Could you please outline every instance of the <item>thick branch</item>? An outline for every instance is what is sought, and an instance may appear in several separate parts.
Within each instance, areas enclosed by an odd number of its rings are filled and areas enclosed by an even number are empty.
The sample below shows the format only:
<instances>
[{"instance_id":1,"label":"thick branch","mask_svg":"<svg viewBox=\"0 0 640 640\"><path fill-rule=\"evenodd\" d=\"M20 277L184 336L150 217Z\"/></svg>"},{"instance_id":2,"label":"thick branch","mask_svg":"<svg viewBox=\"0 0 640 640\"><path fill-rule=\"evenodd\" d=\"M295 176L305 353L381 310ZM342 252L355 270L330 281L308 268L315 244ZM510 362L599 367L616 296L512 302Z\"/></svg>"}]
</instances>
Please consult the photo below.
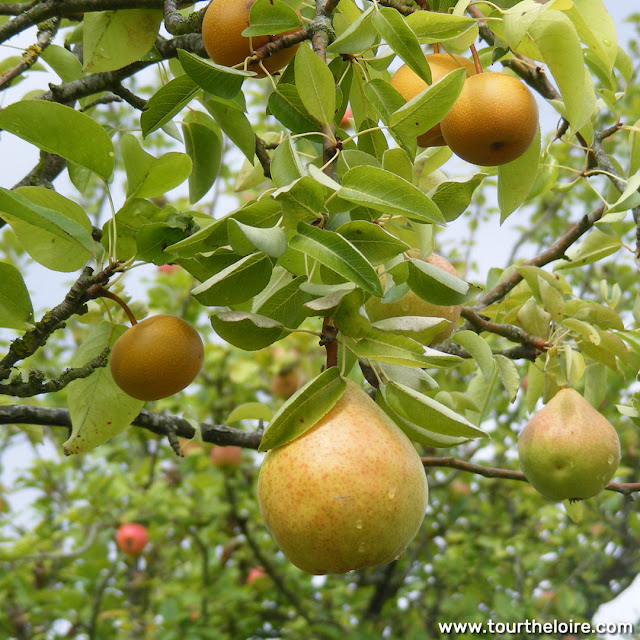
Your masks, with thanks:
<instances>
[{"instance_id":1,"label":"thick branch","mask_svg":"<svg viewBox=\"0 0 640 640\"><path fill-rule=\"evenodd\" d=\"M511 341L525 345L529 345L540 351L544 351L548 349L552 346L549 342L539 337L530 335L519 327L512 325L494 323L484 318L470 307L462 307L461 315L479 332L484 331L490 332L505 337Z\"/></svg>"},{"instance_id":2,"label":"thick branch","mask_svg":"<svg viewBox=\"0 0 640 640\"><path fill-rule=\"evenodd\" d=\"M563 257L570 246L589 230L604 214L604 206L600 206L592 212L584 216L550 247L531 260L525 261L522 265L527 265L541 267ZM515 269L514 272L479 299L473 309L478 311L501 299L519 283L523 278Z\"/></svg>"},{"instance_id":3,"label":"thick branch","mask_svg":"<svg viewBox=\"0 0 640 640\"><path fill-rule=\"evenodd\" d=\"M196 33L201 31L202 22L207 8L206 7L197 12L192 13L185 17L180 14L178 10L178 4L177 0L164 0L164 24L167 31L173 35L183 35L189 33Z\"/></svg>"},{"instance_id":4,"label":"thick branch","mask_svg":"<svg viewBox=\"0 0 640 640\"><path fill-rule=\"evenodd\" d=\"M421 457L422 462L425 467L443 467L456 469L489 478L496 478L528 482L524 474L520 471L483 466L450 457ZM617 483L611 482L606 488L607 490L620 493L624 495L629 495L634 492L640 491L640 483Z\"/></svg>"},{"instance_id":5,"label":"thick branch","mask_svg":"<svg viewBox=\"0 0 640 640\"><path fill-rule=\"evenodd\" d=\"M40 151L40 159L37 165L21 180L12 187L14 189L24 186L44 186L48 188L52 188L52 181L67 167L66 159L51 153ZM1 227L4 221L0 221Z\"/></svg>"},{"instance_id":6,"label":"thick branch","mask_svg":"<svg viewBox=\"0 0 640 640\"><path fill-rule=\"evenodd\" d=\"M68 409L43 407L26 405L0 405L0 424L31 424L55 427L72 427ZM174 416L162 415L144 410L132 421L132 425L145 429L158 435L165 436L168 431L173 431L177 436L190 439L195 436L195 430L187 420ZM261 439L261 434L256 432L252 433L220 425L213 425L206 423L200 423L203 441L224 446L233 445L246 448L257 449Z\"/></svg>"}]
</instances>

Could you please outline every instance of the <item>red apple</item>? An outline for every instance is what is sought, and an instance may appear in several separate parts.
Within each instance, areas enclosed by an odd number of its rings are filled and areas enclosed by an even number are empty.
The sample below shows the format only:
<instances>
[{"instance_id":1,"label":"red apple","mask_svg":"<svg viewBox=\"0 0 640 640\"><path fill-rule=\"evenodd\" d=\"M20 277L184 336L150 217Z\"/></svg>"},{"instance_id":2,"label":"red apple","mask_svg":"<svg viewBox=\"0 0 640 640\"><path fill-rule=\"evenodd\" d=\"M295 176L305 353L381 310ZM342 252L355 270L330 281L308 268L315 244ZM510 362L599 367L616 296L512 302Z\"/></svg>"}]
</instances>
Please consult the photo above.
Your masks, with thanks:
<instances>
[{"instance_id":1,"label":"red apple","mask_svg":"<svg viewBox=\"0 0 640 640\"><path fill-rule=\"evenodd\" d=\"M253 585L257 581L261 581L269 577L263 567L259 566L258 567L254 567L249 570L246 581L247 585Z\"/></svg>"},{"instance_id":2,"label":"red apple","mask_svg":"<svg viewBox=\"0 0 640 640\"><path fill-rule=\"evenodd\" d=\"M119 549L124 552L131 555L139 555L147 544L149 539L147 530L143 525L136 523L128 523L120 526L116 535L116 543Z\"/></svg>"},{"instance_id":3,"label":"red apple","mask_svg":"<svg viewBox=\"0 0 640 640\"><path fill-rule=\"evenodd\" d=\"M212 462L214 466L222 468L230 468L239 466L242 461L242 448L237 446L219 446L217 445L212 448L210 456Z\"/></svg>"},{"instance_id":4,"label":"red apple","mask_svg":"<svg viewBox=\"0 0 640 640\"><path fill-rule=\"evenodd\" d=\"M351 126L350 119L353 118L353 114L351 108L347 107L340 123L340 128L345 129L350 128Z\"/></svg>"}]
</instances>

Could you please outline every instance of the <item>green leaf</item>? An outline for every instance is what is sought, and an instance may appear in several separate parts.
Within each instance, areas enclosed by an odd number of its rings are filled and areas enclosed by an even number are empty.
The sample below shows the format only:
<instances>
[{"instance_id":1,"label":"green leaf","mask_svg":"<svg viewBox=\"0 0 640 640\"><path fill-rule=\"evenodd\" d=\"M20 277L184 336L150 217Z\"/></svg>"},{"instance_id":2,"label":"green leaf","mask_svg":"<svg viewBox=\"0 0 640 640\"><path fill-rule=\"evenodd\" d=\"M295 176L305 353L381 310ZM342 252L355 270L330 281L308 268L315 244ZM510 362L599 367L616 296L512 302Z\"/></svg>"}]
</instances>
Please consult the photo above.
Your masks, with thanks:
<instances>
[{"instance_id":1,"label":"green leaf","mask_svg":"<svg viewBox=\"0 0 640 640\"><path fill-rule=\"evenodd\" d=\"M273 410L268 406L260 402L248 402L237 406L230 412L226 420L227 423L245 420L261 420L268 421L272 419L273 415Z\"/></svg>"},{"instance_id":2,"label":"green leaf","mask_svg":"<svg viewBox=\"0 0 640 640\"><path fill-rule=\"evenodd\" d=\"M286 186L304 176L304 167L290 137L277 146L274 152L271 165L271 176L274 183L277 187Z\"/></svg>"},{"instance_id":3,"label":"green leaf","mask_svg":"<svg viewBox=\"0 0 640 640\"><path fill-rule=\"evenodd\" d=\"M560 294L567 293L571 294L571 288L567 285L563 278L560 283L561 276L549 273L538 267L526 265L517 265L516 270L520 273L527 283L537 301L542 303L542 297L540 291L540 280L544 280L549 285L555 288Z\"/></svg>"},{"instance_id":4,"label":"green leaf","mask_svg":"<svg viewBox=\"0 0 640 640\"><path fill-rule=\"evenodd\" d=\"M405 336L414 340L426 346L430 345L433 340L450 322L443 318L419 316L403 316L384 319L372 323L372 327L381 331Z\"/></svg>"},{"instance_id":5,"label":"green leaf","mask_svg":"<svg viewBox=\"0 0 640 640\"><path fill-rule=\"evenodd\" d=\"M121 149L127 176L127 197L148 198L157 197L176 187L190 176L192 168L192 162L189 156L183 153L169 152L157 158L146 152L141 146L138 140L134 135L127 133L121 138Z\"/></svg>"},{"instance_id":6,"label":"green leaf","mask_svg":"<svg viewBox=\"0 0 640 640\"><path fill-rule=\"evenodd\" d=\"M280 82L270 95L268 101L268 106L269 110L277 120L294 134L304 133L321 130L321 126L320 122L311 116L305 107L295 85Z\"/></svg>"},{"instance_id":7,"label":"green leaf","mask_svg":"<svg viewBox=\"0 0 640 640\"><path fill-rule=\"evenodd\" d=\"M409 387L391 381L385 388L384 397L390 408L403 418L424 429L447 436L471 438L488 437L487 433L475 426L463 417L436 400Z\"/></svg>"},{"instance_id":8,"label":"green leaf","mask_svg":"<svg viewBox=\"0 0 640 640\"><path fill-rule=\"evenodd\" d=\"M538 283L542 302L545 309L551 314L552 318L556 323L561 321L563 317L565 304L563 296L557 289L557 288L551 285L544 279L541 276Z\"/></svg>"},{"instance_id":9,"label":"green leaf","mask_svg":"<svg viewBox=\"0 0 640 640\"><path fill-rule=\"evenodd\" d=\"M241 35L247 38L266 35L276 35L288 30L296 29L302 24L296 11L285 3L280 0L256 0L251 6L249 16L249 22L250 26L242 31Z\"/></svg>"},{"instance_id":10,"label":"green leaf","mask_svg":"<svg viewBox=\"0 0 640 640\"><path fill-rule=\"evenodd\" d=\"M494 374L495 368L494 356L487 342L483 338L473 331L466 330L457 332L450 338L470 353L474 360L478 365L486 381L490 380Z\"/></svg>"},{"instance_id":11,"label":"green leaf","mask_svg":"<svg viewBox=\"0 0 640 640\"><path fill-rule=\"evenodd\" d=\"M83 51L84 71L95 73L120 69L142 58L152 49L157 37L163 14L162 10L138 9L128 9L115 11L87 12L83 20Z\"/></svg>"},{"instance_id":12,"label":"green leaf","mask_svg":"<svg viewBox=\"0 0 640 640\"><path fill-rule=\"evenodd\" d=\"M611 205L608 205L607 214L611 213L622 212L636 207L640 205L640 193L637 192L640 187L640 174L630 176L624 191L616 202Z\"/></svg>"},{"instance_id":13,"label":"green leaf","mask_svg":"<svg viewBox=\"0 0 640 640\"><path fill-rule=\"evenodd\" d=\"M419 426L410 421L393 410L385 400L385 391L386 385L383 385L378 391L376 395L376 402L392 419L410 440L426 446L441 448L455 446L463 443L469 440L469 438L444 435Z\"/></svg>"},{"instance_id":14,"label":"green leaf","mask_svg":"<svg viewBox=\"0 0 640 640\"><path fill-rule=\"evenodd\" d=\"M64 82L69 82L80 79L84 75L82 69L82 65L77 56L70 51L59 45L51 44L41 52L41 57L53 70L61 79Z\"/></svg>"},{"instance_id":15,"label":"green leaf","mask_svg":"<svg viewBox=\"0 0 640 640\"><path fill-rule=\"evenodd\" d=\"M130 397L119 388L114 381L109 366L95 370L89 377L72 381L67 388L69 409L72 425L72 433L63 446L64 454L69 455L86 452L106 442L123 431L139 413L145 402ZM118 337L128 329L124 326L113 326L106 322L101 322L94 327L85 340L75 352L70 363L71 367L81 367L101 353L107 346L112 347Z\"/></svg>"},{"instance_id":16,"label":"green leaf","mask_svg":"<svg viewBox=\"0 0 640 640\"><path fill-rule=\"evenodd\" d=\"M304 306L312 297L309 293L302 289L301 285L307 281L305 277L301 276L293 279L272 291L268 292L268 296L261 296L260 300L256 299L255 312L278 321L290 329L295 329L302 323L306 316ZM281 268L276 266L274 274Z\"/></svg>"},{"instance_id":17,"label":"green leaf","mask_svg":"<svg viewBox=\"0 0 640 640\"><path fill-rule=\"evenodd\" d=\"M232 99L238 94L245 79L256 74L216 64L211 61L203 59L179 48L178 57L185 72L197 85L209 93L224 99Z\"/></svg>"},{"instance_id":18,"label":"green leaf","mask_svg":"<svg viewBox=\"0 0 640 640\"><path fill-rule=\"evenodd\" d=\"M359 17L350 24L345 31L338 36L327 48L327 52L342 54L357 54L369 49L376 39L377 34L372 22L372 17L375 11L376 7L373 4L360 14Z\"/></svg>"},{"instance_id":19,"label":"green leaf","mask_svg":"<svg viewBox=\"0 0 640 640\"><path fill-rule=\"evenodd\" d=\"M289 243L290 247L299 251L314 259L360 287L365 291L379 295L383 295L378 275L373 267L360 252L348 241L340 235L334 232L321 229L300 221L297 227L298 235L292 237Z\"/></svg>"},{"instance_id":20,"label":"green leaf","mask_svg":"<svg viewBox=\"0 0 640 640\"><path fill-rule=\"evenodd\" d=\"M525 201L536 180L540 153L540 130L539 126L534 140L525 153L514 161L498 166L498 199L501 215L501 223Z\"/></svg>"},{"instance_id":21,"label":"green leaf","mask_svg":"<svg viewBox=\"0 0 640 640\"><path fill-rule=\"evenodd\" d=\"M470 204L474 193L476 189L488 174L482 173L478 173L471 176L444 181L439 184L431 195L433 201L440 210L444 218L448 222L453 221L466 211Z\"/></svg>"},{"instance_id":22,"label":"green leaf","mask_svg":"<svg viewBox=\"0 0 640 640\"><path fill-rule=\"evenodd\" d=\"M248 119L240 106L234 102L217 98L213 98L206 102L205 106L214 118L223 131L229 138L243 153L248 160L252 162L255 155L255 134Z\"/></svg>"},{"instance_id":23,"label":"green leaf","mask_svg":"<svg viewBox=\"0 0 640 640\"><path fill-rule=\"evenodd\" d=\"M529 27L528 32L534 41L550 70L557 84L563 99L566 111L566 116L574 132L580 130L591 114L583 112L584 99L587 88L585 84L584 63L582 51L576 30L570 19L561 11L550 10L541 13Z\"/></svg>"},{"instance_id":24,"label":"green leaf","mask_svg":"<svg viewBox=\"0 0 640 640\"><path fill-rule=\"evenodd\" d=\"M511 404L515 401L520 385L520 376L517 368L511 359L499 354L493 356L494 360L498 367L499 374L504 387L508 394Z\"/></svg>"},{"instance_id":25,"label":"green leaf","mask_svg":"<svg viewBox=\"0 0 640 640\"><path fill-rule=\"evenodd\" d=\"M470 284L458 277L422 259L410 258L406 261L408 268L407 283L411 289L420 298L437 305L457 305L462 304L470 300L479 292L479 288Z\"/></svg>"},{"instance_id":26,"label":"green leaf","mask_svg":"<svg viewBox=\"0 0 640 640\"><path fill-rule=\"evenodd\" d=\"M619 315L610 307L586 300L571 299L566 301L565 306L565 315L571 318L593 324L602 329L611 329L624 330L624 325ZM567 324L565 319L564 324Z\"/></svg>"},{"instance_id":27,"label":"green leaf","mask_svg":"<svg viewBox=\"0 0 640 640\"><path fill-rule=\"evenodd\" d=\"M269 281L272 270L272 260L264 254L254 253L241 259L224 269L193 289L191 293L200 303L206 306L224 306L238 304L248 300L264 289Z\"/></svg>"},{"instance_id":28,"label":"green leaf","mask_svg":"<svg viewBox=\"0 0 640 640\"><path fill-rule=\"evenodd\" d=\"M409 245L386 231L378 225L361 220L346 223L337 228L337 232L344 237L359 250L372 265L378 265L386 262L401 253L410 249Z\"/></svg>"},{"instance_id":29,"label":"green leaf","mask_svg":"<svg viewBox=\"0 0 640 640\"><path fill-rule=\"evenodd\" d=\"M408 136L418 136L424 133L440 122L447 114L457 99L463 87L467 71L463 68L459 68L447 74L439 80L422 91L394 112L389 118L389 125L394 132Z\"/></svg>"},{"instance_id":30,"label":"green leaf","mask_svg":"<svg viewBox=\"0 0 640 640\"><path fill-rule=\"evenodd\" d=\"M192 162L192 171L189 177L189 200L192 204L197 202L206 195L216 179L220 166L222 154L222 138L215 122L202 112L194 112L183 122L182 129L185 145L185 149Z\"/></svg>"},{"instance_id":31,"label":"green leaf","mask_svg":"<svg viewBox=\"0 0 640 640\"><path fill-rule=\"evenodd\" d=\"M568 260L561 260L554 264L554 270L570 269L583 266L587 264L591 264L617 252L622 247L622 242L619 236L607 234L596 228L591 230L584 240L578 245L573 247L566 253Z\"/></svg>"},{"instance_id":32,"label":"green leaf","mask_svg":"<svg viewBox=\"0 0 640 640\"><path fill-rule=\"evenodd\" d=\"M199 90L198 85L186 74L175 78L159 89L148 101L141 115L140 120L143 137L147 136L152 132L166 124L188 104Z\"/></svg>"},{"instance_id":33,"label":"green leaf","mask_svg":"<svg viewBox=\"0 0 640 640\"><path fill-rule=\"evenodd\" d=\"M388 7L381 7L373 14L372 21L377 30L394 52L421 78L429 85L431 82L431 71L415 34L402 16L396 9Z\"/></svg>"},{"instance_id":34,"label":"green leaf","mask_svg":"<svg viewBox=\"0 0 640 640\"><path fill-rule=\"evenodd\" d=\"M338 196L346 200L392 215L400 215L418 222L433 222L443 224L444 220L440 211L437 207L425 194L412 184L392 173L376 167L357 166L349 170L344 176L341 188L338 192Z\"/></svg>"},{"instance_id":35,"label":"green leaf","mask_svg":"<svg viewBox=\"0 0 640 640\"><path fill-rule=\"evenodd\" d=\"M285 232L279 227L275 226L270 228L259 228L246 225L236 220L230 219L228 226L229 241L232 247L238 253L243 254L236 247L234 243L234 239L245 240L250 245L250 254L255 250L262 252L274 258L278 258L286 252L287 248L287 240Z\"/></svg>"},{"instance_id":36,"label":"green leaf","mask_svg":"<svg viewBox=\"0 0 640 640\"><path fill-rule=\"evenodd\" d=\"M0 261L0 327L21 330L27 329L33 320L33 309L29 294L20 271L10 264Z\"/></svg>"},{"instance_id":37,"label":"green leaf","mask_svg":"<svg viewBox=\"0 0 640 640\"><path fill-rule=\"evenodd\" d=\"M416 11L410 15L406 19L407 24L411 27L421 43L437 43L451 39L457 38L476 26L476 21L472 18L444 13L440 13L433 11Z\"/></svg>"},{"instance_id":38,"label":"green leaf","mask_svg":"<svg viewBox=\"0 0 640 640\"><path fill-rule=\"evenodd\" d=\"M335 109L335 82L332 74L328 67L314 51L303 43L295 54L295 68L296 86L302 102L309 114L329 127L333 120Z\"/></svg>"},{"instance_id":39,"label":"green leaf","mask_svg":"<svg viewBox=\"0 0 640 640\"><path fill-rule=\"evenodd\" d=\"M40 187L24 187L13 192L0 187L0 210L2 217L14 230L19 240L31 257L44 266L55 271L69 272L74 271L84 266L94 253L95 247L91 234L91 223L80 206L51 190Z\"/></svg>"},{"instance_id":40,"label":"green leaf","mask_svg":"<svg viewBox=\"0 0 640 640\"><path fill-rule=\"evenodd\" d=\"M210 318L212 327L220 337L230 344L246 351L253 351L263 349L282 338L284 328L282 324L273 319L252 313L231 311L233 312L215 312Z\"/></svg>"},{"instance_id":41,"label":"green leaf","mask_svg":"<svg viewBox=\"0 0 640 640\"><path fill-rule=\"evenodd\" d=\"M457 356L447 354L437 350L428 348L404 336L388 334L372 328L365 338L359 341L354 348L356 355L360 358L396 365L411 367L450 367L459 364L462 359Z\"/></svg>"},{"instance_id":42,"label":"green leaf","mask_svg":"<svg viewBox=\"0 0 640 640\"><path fill-rule=\"evenodd\" d=\"M276 447L281 446L299 437L311 428L329 412L342 396L346 388L346 383L337 367L331 367L307 383L282 405L266 429L259 447L259 451L263 452Z\"/></svg>"},{"instance_id":43,"label":"green leaf","mask_svg":"<svg viewBox=\"0 0 640 640\"><path fill-rule=\"evenodd\" d=\"M0 127L47 152L55 154L92 171L105 180L109 179L113 171L114 163L114 150L111 140L103 127L90 117L70 107L54 102L42 100L23 100L9 105L0 111Z\"/></svg>"}]
</instances>

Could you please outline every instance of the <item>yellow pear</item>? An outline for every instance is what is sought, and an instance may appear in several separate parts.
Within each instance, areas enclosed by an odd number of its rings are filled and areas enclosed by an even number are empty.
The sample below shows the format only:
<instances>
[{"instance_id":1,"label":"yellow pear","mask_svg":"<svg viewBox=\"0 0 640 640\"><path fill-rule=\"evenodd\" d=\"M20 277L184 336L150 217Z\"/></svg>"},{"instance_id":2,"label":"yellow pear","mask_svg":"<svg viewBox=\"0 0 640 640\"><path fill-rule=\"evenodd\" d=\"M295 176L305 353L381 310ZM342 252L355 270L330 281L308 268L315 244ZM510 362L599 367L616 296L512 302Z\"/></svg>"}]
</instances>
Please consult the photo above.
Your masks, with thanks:
<instances>
[{"instance_id":1,"label":"yellow pear","mask_svg":"<svg viewBox=\"0 0 640 640\"><path fill-rule=\"evenodd\" d=\"M446 143L456 155L467 161L478 165L495 166L510 162L524 154L534 140L538 126L538 111L536 102L530 90L518 78L497 72L486 72L466 79L461 93L455 103L441 123L441 131Z\"/></svg>"},{"instance_id":2,"label":"yellow pear","mask_svg":"<svg viewBox=\"0 0 640 640\"><path fill-rule=\"evenodd\" d=\"M408 438L362 389L348 380L346 390L334 407L315 425L300 437L268 452L261 466L258 483L258 500L261 512L274 539L287 558L300 569L312 574L344 573L351 570L387 563L399 557L416 534L424 518L428 495L426 475L419 456Z\"/></svg>"},{"instance_id":3,"label":"yellow pear","mask_svg":"<svg viewBox=\"0 0 640 640\"><path fill-rule=\"evenodd\" d=\"M157 400L174 394L188 386L201 370L204 359L204 350L201 338L194 328L179 317L165 314L160 314L146 319L134 325L119 337L112 348L110 358L110 367L113 378L117 385L130 396L142 400Z\"/></svg>"},{"instance_id":4,"label":"yellow pear","mask_svg":"<svg viewBox=\"0 0 640 640\"><path fill-rule=\"evenodd\" d=\"M208 54L215 63L225 66L232 67L240 64L257 49L274 40L276 36L269 36L265 35L249 38L242 35L242 31L249 27L249 16L251 8L256 0L212 0L206 10L202 25L202 35L203 43ZM283 49L263 60L264 67L271 73L278 71L288 64L293 57L299 45ZM253 61L246 68L250 71L256 71L258 78L265 77L266 73L262 69L257 61ZM296 30L285 32L290 33Z\"/></svg>"},{"instance_id":5,"label":"yellow pear","mask_svg":"<svg viewBox=\"0 0 640 640\"><path fill-rule=\"evenodd\" d=\"M461 67L465 68L468 76L476 74L474 63L470 60L458 55L451 55L444 53L426 55L426 59L430 67L433 84L450 72ZM390 83L408 102L429 86L408 65L402 65L395 73L391 79ZM423 147L442 146L446 144L441 132L440 124L437 124L425 133L417 137L418 145Z\"/></svg>"},{"instance_id":6,"label":"yellow pear","mask_svg":"<svg viewBox=\"0 0 640 640\"><path fill-rule=\"evenodd\" d=\"M461 305L442 306L433 304L418 297L413 291L409 291L405 296L394 302L383 304L380 299L372 295L365 304L365 308L372 323L389 318L408 316L438 317L451 321L448 325L433 338L431 344L436 344L449 338L456 329L461 310ZM458 276L457 272L451 263L443 257L432 252L425 261L453 275ZM383 274L380 279L384 290L386 278ZM411 251L409 253L413 257L417 257L419 253Z\"/></svg>"},{"instance_id":7,"label":"yellow pear","mask_svg":"<svg viewBox=\"0 0 640 640\"><path fill-rule=\"evenodd\" d=\"M559 391L546 406L535 414L524 428L519 438L518 449L521 469L533 487L550 500L557 501L589 498L599 493L605 488L616 472L620 459L620 445L616 429L575 390L564 388Z\"/></svg>"}]
</instances>

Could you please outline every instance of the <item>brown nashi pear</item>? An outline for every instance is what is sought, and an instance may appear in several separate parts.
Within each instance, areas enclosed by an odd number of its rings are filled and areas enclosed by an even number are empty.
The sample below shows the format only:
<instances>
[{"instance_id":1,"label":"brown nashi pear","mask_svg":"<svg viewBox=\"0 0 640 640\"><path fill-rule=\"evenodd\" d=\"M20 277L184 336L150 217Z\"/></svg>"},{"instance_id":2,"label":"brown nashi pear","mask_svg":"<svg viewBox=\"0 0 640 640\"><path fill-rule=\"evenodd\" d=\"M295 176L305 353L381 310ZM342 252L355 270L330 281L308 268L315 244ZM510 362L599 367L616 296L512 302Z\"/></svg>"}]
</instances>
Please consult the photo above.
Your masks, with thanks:
<instances>
[{"instance_id":1,"label":"brown nashi pear","mask_svg":"<svg viewBox=\"0 0 640 640\"><path fill-rule=\"evenodd\" d=\"M210 58L217 64L229 67L233 67L240 64L256 50L273 40L278 36L263 35L250 38L242 35L242 31L249 27L249 14L252 6L256 0L212 0L206 10L202 25L202 37L205 48ZM270 73L274 73L287 65L293 57L299 45L297 45L280 50L262 61L264 66ZM257 77L261 78L267 76L256 60L247 65L247 70L257 72ZM290 33L296 30L285 32Z\"/></svg>"},{"instance_id":2,"label":"brown nashi pear","mask_svg":"<svg viewBox=\"0 0 640 640\"><path fill-rule=\"evenodd\" d=\"M458 68L465 68L469 77L477 72L472 61L459 55L450 55L446 53L428 54L426 58L431 70L432 83L436 82L452 71ZM427 88L428 84L406 65L402 65L395 73L391 79L390 84L408 101ZM440 123L436 125L423 134L417 137L418 144L422 147L442 146L446 144L441 132Z\"/></svg>"},{"instance_id":3,"label":"brown nashi pear","mask_svg":"<svg viewBox=\"0 0 640 640\"><path fill-rule=\"evenodd\" d=\"M390 318L408 316L437 317L449 320L449 324L432 339L431 344L436 344L448 339L456 329L461 312L461 305L437 305L424 300L416 295L413 291L408 291L408 293L398 300L390 303L383 304L380 299L372 295L365 304L365 308L372 323ZM457 271L449 261L437 254L431 253L425 260L429 263L453 275L458 276ZM384 275L380 277L383 289L386 279ZM413 257L417 257L418 253L409 252Z\"/></svg>"},{"instance_id":4,"label":"brown nashi pear","mask_svg":"<svg viewBox=\"0 0 640 640\"><path fill-rule=\"evenodd\" d=\"M501 165L513 161L525 153L534 140L538 127L538 108L532 93L523 82L512 76L498 72L485 72L466 79L461 93L455 103L441 123L441 131L446 143L457 156L473 164L489 166Z\"/></svg>"},{"instance_id":5,"label":"brown nashi pear","mask_svg":"<svg viewBox=\"0 0 640 640\"><path fill-rule=\"evenodd\" d=\"M428 495L427 479L419 456L409 439L361 388L348 380L344 394L329 412L308 431L296 439L267 453L260 470L257 493L260 509L269 530L285 556L297 567L311 574L334 574L390 562L402 554L419 529L424 518Z\"/></svg>"},{"instance_id":6,"label":"brown nashi pear","mask_svg":"<svg viewBox=\"0 0 640 640\"><path fill-rule=\"evenodd\" d=\"M518 448L521 469L532 486L545 497L554 501L586 499L600 493L607 485L617 470L621 455L619 438L614 427L575 390L564 387L540 410L531 418L519 437Z\"/></svg>"},{"instance_id":7,"label":"brown nashi pear","mask_svg":"<svg viewBox=\"0 0 640 640\"><path fill-rule=\"evenodd\" d=\"M201 370L204 359L204 350L202 341L198 333L184 320L176 316L161 314L146 319L134 325L118 338L112 349L110 357L110 369L115 382L127 394L137 399L149 401L164 398L174 394L188 386Z\"/></svg>"}]
</instances>

